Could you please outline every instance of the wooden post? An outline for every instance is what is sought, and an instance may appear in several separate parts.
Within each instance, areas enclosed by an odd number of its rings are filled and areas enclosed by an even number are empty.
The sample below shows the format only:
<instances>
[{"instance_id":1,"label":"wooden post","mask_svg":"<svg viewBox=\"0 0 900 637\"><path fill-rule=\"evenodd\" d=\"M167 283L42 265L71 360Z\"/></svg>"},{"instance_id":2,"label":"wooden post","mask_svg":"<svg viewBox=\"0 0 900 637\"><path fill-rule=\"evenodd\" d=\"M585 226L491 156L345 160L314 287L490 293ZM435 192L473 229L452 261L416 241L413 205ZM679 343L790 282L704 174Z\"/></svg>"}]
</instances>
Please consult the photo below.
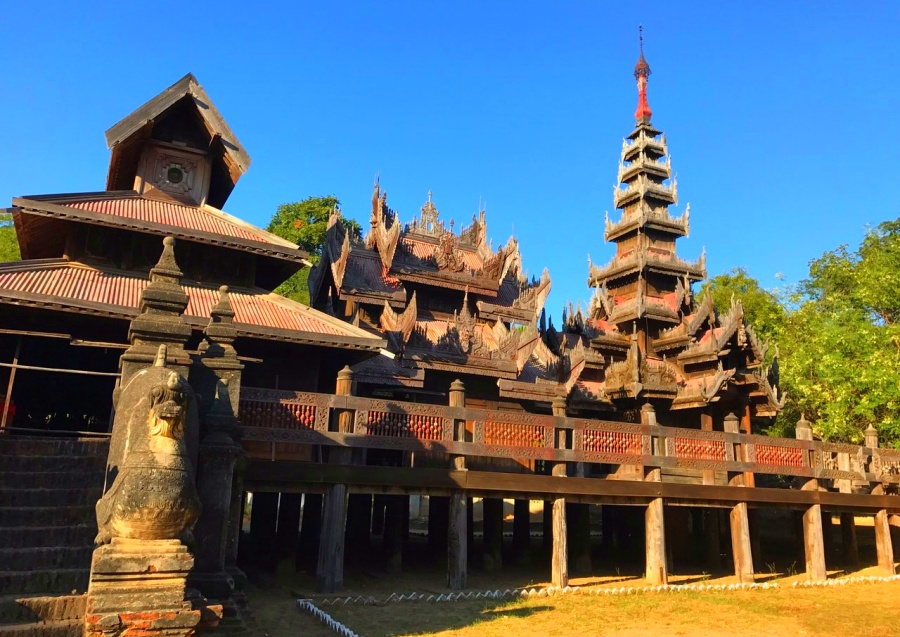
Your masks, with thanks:
<instances>
[{"instance_id":1,"label":"wooden post","mask_svg":"<svg viewBox=\"0 0 900 637\"><path fill-rule=\"evenodd\" d=\"M20 333L17 337L15 350L6 392L3 405L2 418L0 418L0 432L6 428L8 419L9 407L11 400L21 347L22 337Z\"/></svg>"},{"instance_id":2,"label":"wooden post","mask_svg":"<svg viewBox=\"0 0 900 637\"><path fill-rule=\"evenodd\" d=\"M893 545L890 526L890 515L885 508L877 511L874 517L874 525L877 560L878 567L883 575L894 575L895 573ZM865 432L865 438L866 446L873 450L879 448L879 437L876 429L871 424ZM884 495L884 487L880 483L872 489L872 495Z\"/></svg>"},{"instance_id":3,"label":"wooden post","mask_svg":"<svg viewBox=\"0 0 900 637\"><path fill-rule=\"evenodd\" d=\"M515 563L520 565L525 564L529 561L530 535L530 512L528 499L515 499L514 504L513 541L513 554Z\"/></svg>"},{"instance_id":4,"label":"wooden post","mask_svg":"<svg viewBox=\"0 0 900 637\"><path fill-rule=\"evenodd\" d=\"M445 496L441 496L429 495L428 512L428 543L430 551L435 555L444 553L447 549L449 521L449 497Z\"/></svg>"},{"instance_id":5,"label":"wooden post","mask_svg":"<svg viewBox=\"0 0 900 637\"><path fill-rule=\"evenodd\" d=\"M278 525L276 537L278 558L293 557L298 541L301 513L302 493L281 493L278 514Z\"/></svg>"},{"instance_id":6,"label":"wooden post","mask_svg":"<svg viewBox=\"0 0 900 637\"><path fill-rule=\"evenodd\" d=\"M645 578L650 585L667 585L668 573L666 558L664 503L662 498L653 498L648 505L645 514L645 549L646 561ZM655 411L652 405L648 403L641 408L641 425L655 427L657 424ZM661 482L661 470L656 467L644 467L644 480L650 482ZM656 453L661 455L663 449L655 449Z\"/></svg>"},{"instance_id":7,"label":"wooden post","mask_svg":"<svg viewBox=\"0 0 900 637\"><path fill-rule=\"evenodd\" d=\"M386 557L386 570L389 575L398 575L402 572L403 526L403 512L404 504L408 510L408 502L405 496L399 495L389 495L387 502L382 544Z\"/></svg>"},{"instance_id":8,"label":"wooden post","mask_svg":"<svg viewBox=\"0 0 900 637\"><path fill-rule=\"evenodd\" d=\"M845 564L850 567L858 567L859 561L858 545L854 513L841 513L840 518L842 555ZM851 468L850 454L846 452L839 452L838 457L838 470L850 472ZM852 481L848 479L835 480L836 485L841 493L852 493Z\"/></svg>"},{"instance_id":9,"label":"wooden post","mask_svg":"<svg viewBox=\"0 0 900 637\"><path fill-rule=\"evenodd\" d=\"M468 536L468 499L464 491L456 491L451 494L449 502L447 539L448 587L452 590L461 590L467 587ZM465 387L463 382L458 379L451 383L449 397L449 407L465 408ZM464 420L454 420L454 441L462 442L466 441L466 424ZM452 456L453 470L466 471L465 456L459 455Z\"/></svg>"},{"instance_id":10,"label":"wooden post","mask_svg":"<svg viewBox=\"0 0 900 637\"><path fill-rule=\"evenodd\" d=\"M747 503L741 502L732 507L729 516L732 545L732 551L735 575L740 583L754 583L753 552L750 531L749 513ZM732 413L724 418L724 432L729 433L739 433L739 422L737 417ZM736 487L745 487L748 473L734 473L729 475L729 485ZM743 461L747 461L745 448L741 444L735 455Z\"/></svg>"},{"instance_id":11,"label":"wooden post","mask_svg":"<svg viewBox=\"0 0 900 637\"><path fill-rule=\"evenodd\" d=\"M372 495L355 493L348 496L347 527L346 539L348 543L347 550L348 556L358 557L367 555L370 548L370 531L372 524L372 516L373 500Z\"/></svg>"},{"instance_id":12,"label":"wooden post","mask_svg":"<svg viewBox=\"0 0 900 637\"><path fill-rule=\"evenodd\" d=\"M552 505L552 527L551 584L560 588L569 585L566 507L565 498L555 498ZM564 418L566 414L566 401L564 397L557 396L552 401L552 412L554 416ZM567 449L567 433L565 429L557 428L555 434L555 448L560 449ZM558 477L566 477L566 462L556 462L552 468L552 475Z\"/></svg>"},{"instance_id":13,"label":"wooden post","mask_svg":"<svg viewBox=\"0 0 900 637\"><path fill-rule=\"evenodd\" d=\"M322 518L323 498L322 494L305 493L303 499L303 508L295 568L298 572L307 570L311 572L315 569L320 542L322 525Z\"/></svg>"},{"instance_id":14,"label":"wooden post","mask_svg":"<svg viewBox=\"0 0 900 637\"><path fill-rule=\"evenodd\" d=\"M278 493L266 492L254 492L252 502L250 528L250 536L252 551L254 555L254 562L263 569L274 571L275 565L275 552L278 500Z\"/></svg>"},{"instance_id":15,"label":"wooden post","mask_svg":"<svg viewBox=\"0 0 900 637\"><path fill-rule=\"evenodd\" d=\"M322 535L320 543L316 579L318 592L327 593L337 592L343 588L345 539L347 508L347 486L343 484L335 484L327 488L323 516ZM345 367L338 373L335 391L336 395L352 395L352 372L349 367ZM336 447L328 449L330 464L348 464L351 458L351 449ZM332 423L332 429L342 433L350 433L352 429L352 412L340 412L336 423Z\"/></svg>"},{"instance_id":16,"label":"wooden post","mask_svg":"<svg viewBox=\"0 0 900 637\"><path fill-rule=\"evenodd\" d=\"M720 528L719 521L719 509L705 509L703 512L703 521L705 536L705 543L706 561L707 567L711 570L718 570L721 566Z\"/></svg>"},{"instance_id":17,"label":"wooden post","mask_svg":"<svg viewBox=\"0 0 900 637\"><path fill-rule=\"evenodd\" d=\"M483 563L485 572L495 572L501 570L502 566L503 515L503 500L499 498L484 498L482 502L483 508Z\"/></svg>"},{"instance_id":18,"label":"wooden post","mask_svg":"<svg viewBox=\"0 0 900 637\"><path fill-rule=\"evenodd\" d=\"M805 559L807 578L813 581L821 581L826 579L827 575L821 505L816 504L809 507L803 514L803 530ZM812 441L812 432L810 424L802 415L796 426L796 439ZM810 479L802 486L803 490L818 490L818 480Z\"/></svg>"}]
</instances>

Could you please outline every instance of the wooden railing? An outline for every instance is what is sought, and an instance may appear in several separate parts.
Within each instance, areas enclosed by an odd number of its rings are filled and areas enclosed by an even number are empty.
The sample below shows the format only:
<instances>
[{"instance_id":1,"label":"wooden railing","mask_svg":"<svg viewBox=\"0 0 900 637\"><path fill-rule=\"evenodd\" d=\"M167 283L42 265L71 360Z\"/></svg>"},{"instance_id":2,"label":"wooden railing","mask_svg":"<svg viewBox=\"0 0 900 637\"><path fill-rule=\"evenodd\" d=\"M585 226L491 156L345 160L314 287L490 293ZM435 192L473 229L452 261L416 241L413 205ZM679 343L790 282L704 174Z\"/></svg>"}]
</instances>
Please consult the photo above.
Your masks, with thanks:
<instances>
[{"instance_id":1,"label":"wooden railing","mask_svg":"<svg viewBox=\"0 0 900 637\"><path fill-rule=\"evenodd\" d=\"M828 480L877 483L895 489L900 483L900 451L833 443L578 418L566 418L518 412L473 409L314 393L248 388L241 389L240 412L244 440L274 443L298 443L412 451L440 451L458 455L568 462L606 463L654 468L679 468L803 477ZM455 423L465 421L465 440L459 436ZM343 419L345 430L340 432L339 415L349 413L354 417ZM555 446L556 439L564 441L563 446Z\"/></svg>"}]
</instances>

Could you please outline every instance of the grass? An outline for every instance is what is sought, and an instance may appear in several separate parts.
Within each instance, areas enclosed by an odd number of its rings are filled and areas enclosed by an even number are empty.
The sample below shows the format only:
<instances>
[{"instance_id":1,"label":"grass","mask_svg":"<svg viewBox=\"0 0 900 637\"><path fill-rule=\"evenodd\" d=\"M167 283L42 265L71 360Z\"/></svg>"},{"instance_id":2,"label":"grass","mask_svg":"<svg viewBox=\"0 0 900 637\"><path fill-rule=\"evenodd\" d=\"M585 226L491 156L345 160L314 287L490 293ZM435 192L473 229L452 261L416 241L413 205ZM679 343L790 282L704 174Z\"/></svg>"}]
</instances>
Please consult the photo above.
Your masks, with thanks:
<instances>
[{"instance_id":1,"label":"grass","mask_svg":"<svg viewBox=\"0 0 900 637\"><path fill-rule=\"evenodd\" d=\"M791 578L780 581L779 589L714 593L673 593L626 596L565 595L504 602L472 601L449 603L404 602L368 606L356 605L323 607L335 618L365 637L424 635L471 637L496 637L523 634L551 637L589 636L647 637L661 634L696 637L711 637L715 635L765 636L772 635L813 635L825 637L858 637L893 634L900 625L900 583L859 584L830 588L791 588ZM332 634L308 616L296 610L293 594L285 588L251 592L251 603L259 619L259 627L270 637L285 637L300 634L316 636Z\"/></svg>"}]
</instances>

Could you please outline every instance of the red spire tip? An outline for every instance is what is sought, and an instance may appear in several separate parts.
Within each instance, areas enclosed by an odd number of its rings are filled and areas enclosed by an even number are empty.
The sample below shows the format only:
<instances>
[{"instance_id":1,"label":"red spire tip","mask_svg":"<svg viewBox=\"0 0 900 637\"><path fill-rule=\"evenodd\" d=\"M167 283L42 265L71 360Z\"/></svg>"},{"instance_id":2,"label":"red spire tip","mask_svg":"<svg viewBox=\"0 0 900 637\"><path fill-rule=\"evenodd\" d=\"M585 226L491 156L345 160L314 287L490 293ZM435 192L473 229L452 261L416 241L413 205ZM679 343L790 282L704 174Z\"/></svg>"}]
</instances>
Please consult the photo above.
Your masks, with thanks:
<instances>
[{"instance_id":1,"label":"red spire tip","mask_svg":"<svg viewBox=\"0 0 900 637\"><path fill-rule=\"evenodd\" d=\"M651 71L649 64L645 60L643 52L643 45L642 26L639 26L639 48L640 52L639 59L634 70L634 76L637 81L639 95L637 108L635 112L635 117L639 122L645 118L649 123L652 113L648 103L646 92L648 81Z\"/></svg>"}]
</instances>

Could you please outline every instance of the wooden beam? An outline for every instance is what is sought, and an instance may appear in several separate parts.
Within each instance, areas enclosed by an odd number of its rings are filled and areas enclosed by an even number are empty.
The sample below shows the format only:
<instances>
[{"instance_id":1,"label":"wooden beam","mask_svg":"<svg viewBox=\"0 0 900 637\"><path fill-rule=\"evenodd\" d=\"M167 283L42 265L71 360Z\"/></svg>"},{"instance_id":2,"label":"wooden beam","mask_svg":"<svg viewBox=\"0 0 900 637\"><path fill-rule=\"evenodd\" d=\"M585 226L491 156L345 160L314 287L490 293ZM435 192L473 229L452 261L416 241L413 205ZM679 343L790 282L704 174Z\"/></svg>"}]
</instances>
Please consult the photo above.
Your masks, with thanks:
<instances>
[{"instance_id":1,"label":"wooden beam","mask_svg":"<svg viewBox=\"0 0 900 637\"><path fill-rule=\"evenodd\" d=\"M20 334L17 338L15 350L6 392L4 399L2 418L0 418L0 430L5 429L7 424L9 408L12 392L14 385L15 378L21 346L22 337Z\"/></svg>"}]
</instances>

